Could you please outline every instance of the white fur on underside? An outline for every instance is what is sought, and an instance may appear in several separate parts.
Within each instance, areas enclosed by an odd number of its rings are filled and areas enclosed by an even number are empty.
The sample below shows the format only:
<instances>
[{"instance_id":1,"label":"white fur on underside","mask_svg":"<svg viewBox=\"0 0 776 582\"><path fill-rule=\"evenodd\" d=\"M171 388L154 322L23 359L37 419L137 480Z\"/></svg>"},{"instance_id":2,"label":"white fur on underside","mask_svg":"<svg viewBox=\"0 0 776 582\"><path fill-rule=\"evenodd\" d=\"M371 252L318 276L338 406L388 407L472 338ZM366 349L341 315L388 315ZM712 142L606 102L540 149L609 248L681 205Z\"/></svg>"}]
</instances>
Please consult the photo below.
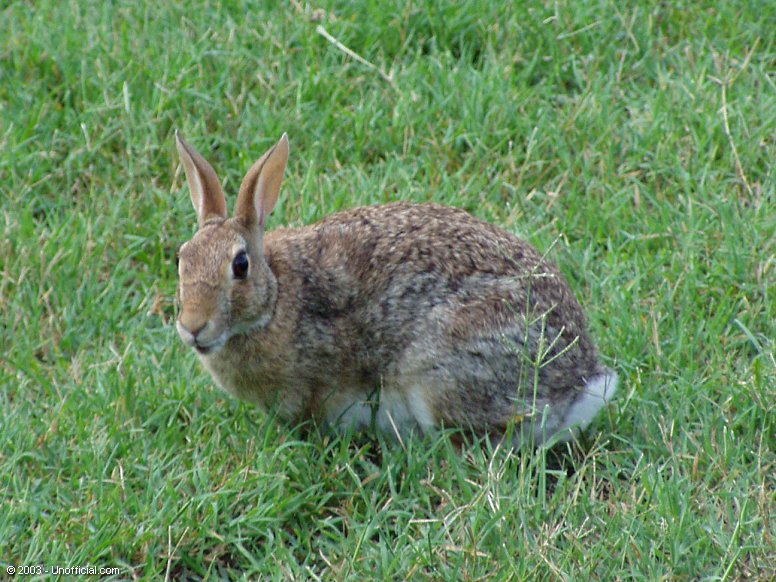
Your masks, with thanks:
<instances>
[{"instance_id":1,"label":"white fur on underside","mask_svg":"<svg viewBox=\"0 0 776 582\"><path fill-rule=\"evenodd\" d=\"M338 410L332 411L328 421L338 429L366 429L375 421L378 429L400 439L404 435L419 429L421 433L432 432L435 427L434 419L425 398L425 391L413 385L402 392L395 390L376 393L371 400L354 399ZM535 445L551 442L568 441L588 426L599 412L612 398L616 391L618 378L613 370L605 368L603 372L589 379L583 388L565 411L554 410L547 404L541 413L536 413L535 422L527 422L513 439L513 444L519 448L528 438Z\"/></svg>"},{"instance_id":2,"label":"white fur on underside","mask_svg":"<svg viewBox=\"0 0 776 582\"><path fill-rule=\"evenodd\" d=\"M367 429L374 420L378 429L394 437L401 437L419 429L421 433L434 429L433 417L425 400L423 391L414 386L405 393L394 390L383 390L375 394L372 401L364 401L356 399L347 403L344 409L333 411L329 419L332 425L340 429Z\"/></svg>"}]
</instances>

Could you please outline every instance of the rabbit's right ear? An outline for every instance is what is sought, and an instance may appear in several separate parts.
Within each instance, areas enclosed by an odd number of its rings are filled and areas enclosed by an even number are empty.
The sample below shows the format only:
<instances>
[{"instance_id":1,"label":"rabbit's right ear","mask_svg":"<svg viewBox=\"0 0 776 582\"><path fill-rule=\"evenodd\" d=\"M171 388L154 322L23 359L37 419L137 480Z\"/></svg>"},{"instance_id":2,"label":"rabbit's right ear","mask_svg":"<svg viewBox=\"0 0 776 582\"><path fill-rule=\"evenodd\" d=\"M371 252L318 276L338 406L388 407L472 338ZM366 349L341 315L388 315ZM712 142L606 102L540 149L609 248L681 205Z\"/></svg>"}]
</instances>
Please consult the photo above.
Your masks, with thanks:
<instances>
[{"instance_id":1,"label":"rabbit's right ear","mask_svg":"<svg viewBox=\"0 0 776 582\"><path fill-rule=\"evenodd\" d=\"M263 232L267 218L274 208L277 202L284 173L287 165L289 154L288 134L284 133L278 142L257 161L251 167L242 182L236 204L235 217L249 228L257 228Z\"/></svg>"},{"instance_id":2,"label":"rabbit's right ear","mask_svg":"<svg viewBox=\"0 0 776 582\"><path fill-rule=\"evenodd\" d=\"M213 168L197 151L184 141L182 137L176 130L175 135L178 152L185 171L193 205L197 214L200 226L212 218L226 218L227 214L224 194L219 180Z\"/></svg>"}]
</instances>

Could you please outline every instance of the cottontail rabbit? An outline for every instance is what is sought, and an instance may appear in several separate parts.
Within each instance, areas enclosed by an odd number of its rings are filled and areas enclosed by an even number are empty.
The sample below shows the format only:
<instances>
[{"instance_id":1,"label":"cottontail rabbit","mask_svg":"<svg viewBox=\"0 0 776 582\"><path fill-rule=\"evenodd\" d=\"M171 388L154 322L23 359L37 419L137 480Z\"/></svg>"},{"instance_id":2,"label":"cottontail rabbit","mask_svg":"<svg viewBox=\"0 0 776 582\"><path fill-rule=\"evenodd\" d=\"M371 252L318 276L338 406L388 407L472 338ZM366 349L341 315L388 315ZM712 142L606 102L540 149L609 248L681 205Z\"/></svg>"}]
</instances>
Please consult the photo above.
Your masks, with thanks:
<instances>
[{"instance_id":1,"label":"cottontail rabbit","mask_svg":"<svg viewBox=\"0 0 776 582\"><path fill-rule=\"evenodd\" d=\"M615 393L617 374L599 362L597 350L589 336L583 311L556 267L523 240L460 209L434 204L396 203L337 212L308 227L265 231L268 216L276 205L290 150L286 134L250 168L240 187L233 219L228 217L223 189L211 165L176 133L177 145L199 221L199 232L179 249L179 333L223 389L238 397L277 411L281 417L293 420L315 419L343 428L373 425L398 436L414 430L424 434L438 427L457 427L489 438L512 434L516 446L527 438L538 444L553 436L565 440L587 425Z\"/></svg>"}]
</instances>

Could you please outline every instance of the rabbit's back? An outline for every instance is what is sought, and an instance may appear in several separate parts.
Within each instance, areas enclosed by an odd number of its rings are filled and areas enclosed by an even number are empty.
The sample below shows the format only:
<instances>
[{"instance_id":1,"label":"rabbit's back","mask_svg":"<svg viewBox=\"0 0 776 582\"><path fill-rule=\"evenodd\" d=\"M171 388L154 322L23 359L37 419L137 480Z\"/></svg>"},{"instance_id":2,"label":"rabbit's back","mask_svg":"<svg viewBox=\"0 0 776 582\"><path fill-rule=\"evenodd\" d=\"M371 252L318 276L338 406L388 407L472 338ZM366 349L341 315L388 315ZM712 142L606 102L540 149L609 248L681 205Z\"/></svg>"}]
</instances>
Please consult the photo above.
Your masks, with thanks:
<instances>
[{"instance_id":1,"label":"rabbit's back","mask_svg":"<svg viewBox=\"0 0 776 582\"><path fill-rule=\"evenodd\" d=\"M400 378L426 367L444 367L454 377L467 376L462 367L485 361L485 369L473 372L459 390L470 390L470 399L491 398L500 393L503 399L535 363L541 386L546 387L548 399L565 399L598 370L596 349L588 337L583 312L560 273L530 245L502 229L478 219L459 209L432 204L397 203L384 206L362 207L336 213L305 229L282 229L266 235L267 262L285 289L279 296L289 309L298 309L293 345L303 361L298 366L313 383L336 386L378 386L388 378Z\"/></svg>"}]
</instances>

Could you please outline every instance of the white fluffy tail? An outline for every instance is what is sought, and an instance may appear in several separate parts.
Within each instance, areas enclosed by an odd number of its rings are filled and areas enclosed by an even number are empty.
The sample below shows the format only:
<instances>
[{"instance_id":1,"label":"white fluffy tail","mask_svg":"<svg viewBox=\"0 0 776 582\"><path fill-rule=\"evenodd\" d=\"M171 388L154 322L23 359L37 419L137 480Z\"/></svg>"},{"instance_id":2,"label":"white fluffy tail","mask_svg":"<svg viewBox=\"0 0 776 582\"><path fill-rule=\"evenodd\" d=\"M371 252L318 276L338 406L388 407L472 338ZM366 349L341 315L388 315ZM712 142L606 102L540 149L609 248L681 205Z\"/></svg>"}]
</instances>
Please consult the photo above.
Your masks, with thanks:
<instances>
[{"instance_id":1,"label":"white fluffy tail","mask_svg":"<svg viewBox=\"0 0 776 582\"><path fill-rule=\"evenodd\" d=\"M603 367L599 373L588 380L584 387L564 411L553 410L548 404L544 410L543 416L537 415L541 420L525 423L513 438L513 445L519 448L528 441L535 446L569 441L587 427L602 408L610 402L616 391L618 379L617 374L609 368Z\"/></svg>"},{"instance_id":2,"label":"white fluffy tail","mask_svg":"<svg viewBox=\"0 0 776 582\"><path fill-rule=\"evenodd\" d=\"M583 430L587 427L597 414L612 398L616 391L618 379L617 373L609 368L603 368L602 373L590 378L580 393L568 408L559 429L561 431L571 428L576 432Z\"/></svg>"}]
</instances>

